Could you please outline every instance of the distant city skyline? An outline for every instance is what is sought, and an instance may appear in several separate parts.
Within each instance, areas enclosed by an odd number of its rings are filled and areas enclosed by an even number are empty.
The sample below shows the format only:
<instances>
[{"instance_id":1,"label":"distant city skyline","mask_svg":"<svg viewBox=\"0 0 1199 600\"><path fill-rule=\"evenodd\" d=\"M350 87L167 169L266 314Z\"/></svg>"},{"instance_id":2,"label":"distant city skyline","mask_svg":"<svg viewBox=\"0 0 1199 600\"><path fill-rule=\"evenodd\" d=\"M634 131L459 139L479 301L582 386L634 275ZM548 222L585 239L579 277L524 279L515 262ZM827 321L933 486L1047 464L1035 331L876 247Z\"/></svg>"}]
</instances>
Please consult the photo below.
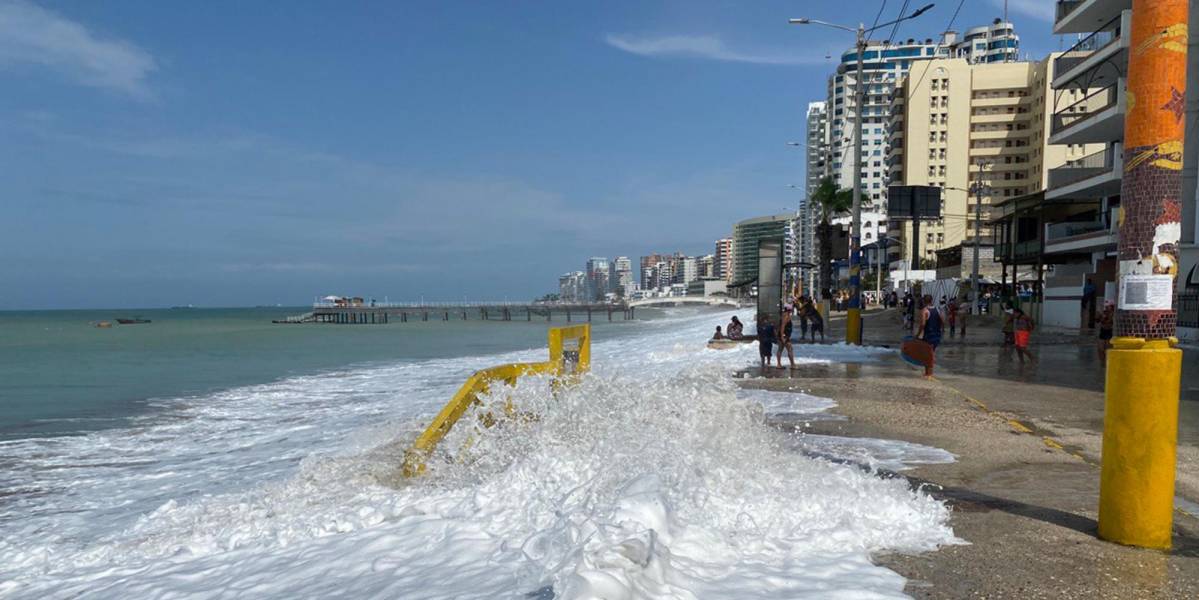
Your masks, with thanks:
<instances>
[{"instance_id":1,"label":"distant city skyline","mask_svg":"<svg viewBox=\"0 0 1199 600\"><path fill-rule=\"evenodd\" d=\"M530 298L552 291L554 277L579 268L571 257L637 255L636 248L670 248L701 257L741 219L795 209L801 198L787 185L805 182L804 160L784 144L804 136L804 105L826 97L825 79L852 40L840 32L788 26L789 16L871 22L882 4L764 2L736 6L712 2L651 5L626 1L594 5L441 3L433 5L291 3L287 9L219 0L197 5L120 0L108 3L12 0L0 4L0 153L7 174L0 181L6 212L0 226L8 258L0 267L0 309L301 304L326 293L395 299ZM1023 49L1037 57L1061 44L1048 35L1053 6L1011 2ZM895 36L933 38L949 22L954 7L939 5ZM956 20L963 26L999 17L1002 1L968 2Z\"/></svg>"}]
</instances>

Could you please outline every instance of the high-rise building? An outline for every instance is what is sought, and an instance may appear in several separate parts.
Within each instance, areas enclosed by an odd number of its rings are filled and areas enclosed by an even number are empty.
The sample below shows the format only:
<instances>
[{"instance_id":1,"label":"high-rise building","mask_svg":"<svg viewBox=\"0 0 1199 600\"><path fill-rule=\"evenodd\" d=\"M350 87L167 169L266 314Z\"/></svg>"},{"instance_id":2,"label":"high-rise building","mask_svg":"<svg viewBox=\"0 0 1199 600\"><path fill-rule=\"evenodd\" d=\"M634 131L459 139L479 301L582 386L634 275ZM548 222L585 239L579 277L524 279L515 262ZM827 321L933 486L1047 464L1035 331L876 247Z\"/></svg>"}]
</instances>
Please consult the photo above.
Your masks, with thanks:
<instances>
[{"instance_id":1,"label":"high-rise building","mask_svg":"<svg viewBox=\"0 0 1199 600\"><path fill-rule=\"evenodd\" d=\"M1052 265L1052 269L1042 276L1045 284L1038 321L1051 325L1077 327L1082 324L1078 299L1088 278L1094 283L1101 298L1110 292L1113 300L1119 268L1116 256L1121 216L1121 183L1124 173L1123 152L1124 119L1135 101L1126 91L1125 79L1128 68L1133 17L1131 0L1116 0L1109 2L1060 3L1054 27L1055 34L1077 36L1072 48L1050 57L1045 75L1045 141L1065 150L1065 160L1047 161L1040 175L1044 193L1005 203L997 230L999 259L1018 273L1022 266L1035 278L1039 266ZM1187 114L1185 122L1193 122L1193 115Z\"/></svg>"},{"instance_id":2,"label":"high-rise building","mask_svg":"<svg viewBox=\"0 0 1199 600\"><path fill-rule=\"evenodd\" d=\"M603 257L592 257L587 262L586 266L587 284L586 293L588 301L602 301L609 290L610 280L610 265L608 259Z\"/></svg>"},{"instance_id":3,"label":"high-rise building","mask_svg":"<svg viewBox=\"0 0 1199 600\"><path fill-rule=\"evenodd\" d=\"M711 254L696 257L697 263L697 277L704 279L717 279L716 271L715 256Z\"/></svg>"},{"instance_id":4,"label":"high-rise building","mask_svg":"<svg viewBox=\"0 0 1199 600\"><path fill-rule=\"evenodd\" d=\"M624 297L629 297L635 288L631 268L631 262L629 258L624 256L620 256L613 259L612 282L611 290L616 291Z\"/></svg>"},{"instance_id":5,"label":"high-rise building","mask_svg":"<svg viewBox=\"0 0 1199 600\"><path fill-rule=\"evenodd\" d=\"M676 277L674 283L678 283L686 285L698 277L698 263L696 257L691 257L683 256L678 259L678 263L680 272L676 273Z\"/></svg>"},{"instance_id":6,"label":"high-rise building","mask_svg":"<svg viewBox=\"0 0 1199 600\"><path fill-rule=\"evenodd\" d=\"M758 240L776 237L780 241L786 240L794 214L781 214L744 220L734 225L733 246L733 259L734 285L755 281L758 275Z\"/></svg>"},{"instance_id":7,"label":"high-rise building","mask_svg":"<svg viewBox=\"0 0 1199 600\"><path fill-rule=\"evenodd\" d=\"M668 260L664 260L655 264L654 269L654 288L660 291L668 291L673 282L673 274L672 261Z\"/></svg>"},{"instance_id":8,"label":"high-rise building","mask_svg":"<svg viewBox=\"0 0 1199 600\"><path fill-rule=\"evenodd\" d=\"M797 247L797 258L802 263L819 264L818 245L815 238L816 227L820 220L821 207L812 200L821 181L829 172L830 165L827 160L829 149L829 127L827 106L826 102L809 102L806 117L807 130L805 150L806 166L805 199L801 200L793 234ZM805 281L805 289L814 287L818 269L813 268L799 269L799 276Z\"/></svg>"},{"instance_id":9,"label":"high-rise building","mask_svg":"<svg viewBox=\"0 0 1199 600\"><path fill-rule=\"evenodd\" d=\"M998 19L992 25L973 28L960 38L955 31L944 32L940 43L931 39L898 41L869 41L863 53L862 161L863 211L879 214L885 212L886 189L890 182L886 163L888 127L891 116L890 98L896 83L905 76L914 65L925 63L927 59L959 57L965 63L993 63L1012 59L1018 51L1018 38L1011 24ZM844 53L834 75L829 78L826 104L828 135L827 165L823 172L831 176L838 189L853 188L855 166L853 147L856 105L857 49L853 47ZM865 245L868 231L873 239L886 232L885 219L869 218L873 232L863 224L862 240ZM809 105L809 128L812 122L813 108ZM810 128L808 138L814 136Z\"/></svg>"},{"instance_id":10,"label":"high-rise building","mask_svg":"<svg viewBox=\"0 0 1199 600\"><path fill-rule=\"evenodd\" d=\"M561 275L559 278L559 300L563 302L569 302L573 303L586 301L586 274L581 271L576 271Z\"/></svg>"},{"instance_id":11,"label":"high-rise building","mask_svg":"<svg viewBox=\"0 0 1199 600\"><path fill-rule=\"evenodd\" d=\"M658 263L662 262L667 258L658 254L651 254L640 258L640 274L641 278L640 285L642 289L650 290L657 288L656 272L655 270Z\"/></svg>"},{"instance_id":12,"label":"high-rise building","mask_svg":"<svg viewBox=\"0 0 1199 600\"><path fill-rule=\"evenodd\" d=\"M991 216L991 208L1000 202L1043 190L1047 184L1049 170L1085 156L1092 148L1085 145L1049 146L1048 128L1055 96L1050 88L1054 57L1038 62L986 62L973 65L960 58L917 61L895 90L891 111L889 164L891 181L897 184L938 186L943 189L942 220L921 224L920 260L933 261L938 251L974 242L975 202L981 203L981 242L989 248L993 243L991 229L985 225ZM903 242L889 251L892 259L911 260L911 222L894 222L890 234ZM918 269L919 260L908 264Z\"/></svg>"},{"instance_id":13,"label":"high-rise building","mask_svg":"<svg viewBox=\"0 0 1199 600\"><path fill-rule=\"evenodd\" d=\"M715 276L727 282L725 283L731 283L733 276L732 260L733 256L732 250L733 238L721 238L715 242L715 247L714 260L716 271Z\"/></svg>"}]
</instances>

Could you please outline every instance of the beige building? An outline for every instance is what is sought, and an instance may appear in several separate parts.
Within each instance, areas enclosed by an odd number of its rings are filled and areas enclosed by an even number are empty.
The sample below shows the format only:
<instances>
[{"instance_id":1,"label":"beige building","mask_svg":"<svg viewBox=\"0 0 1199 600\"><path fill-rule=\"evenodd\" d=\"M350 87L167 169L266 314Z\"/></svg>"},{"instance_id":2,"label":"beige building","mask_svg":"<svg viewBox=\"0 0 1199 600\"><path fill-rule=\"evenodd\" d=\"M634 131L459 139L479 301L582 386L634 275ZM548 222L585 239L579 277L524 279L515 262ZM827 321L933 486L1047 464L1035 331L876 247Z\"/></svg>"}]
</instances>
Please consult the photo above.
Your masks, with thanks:
<instances>
[{"instance_id":1,"label":"beige building","mask_svg":"<svg viewBox=\"0 0 1199 600\"><path fill-rule=\"evenodd\" d=\"M943 188L942 220L921 224L920 259L933 262L938 251L974 241L975 201L981 202L981 238L984 245L992 244L989 221L991 205L1046 188L1049 169L1088 154L1086 145L1048 146L1048 134L1056 90L1050 89L1054 55L1040 62L973 64L961 59L936 59L915 62L893 92L888 155L890 185L931 185ZM890 254L891 261L911 260L911 222L891 221L889 235L902 241ZM982 182L980 193L971 192L974 182Z\"/></svg>"}]
</instances>

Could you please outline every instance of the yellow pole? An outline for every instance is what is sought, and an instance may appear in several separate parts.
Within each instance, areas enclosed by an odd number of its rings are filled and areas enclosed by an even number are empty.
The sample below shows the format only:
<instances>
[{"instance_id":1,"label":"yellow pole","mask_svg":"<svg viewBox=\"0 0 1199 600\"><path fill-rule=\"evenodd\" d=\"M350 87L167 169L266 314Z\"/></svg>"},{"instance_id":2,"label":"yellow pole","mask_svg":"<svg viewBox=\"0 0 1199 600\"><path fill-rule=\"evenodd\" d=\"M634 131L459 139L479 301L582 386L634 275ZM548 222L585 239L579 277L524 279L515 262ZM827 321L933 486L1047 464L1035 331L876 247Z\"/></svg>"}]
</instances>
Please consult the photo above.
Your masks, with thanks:
<instances>
[{"instance_id":1,"label":"yellow pole","mask_svg":"<svg viewBox=\"0 0 1199 600\"><path fill-rule=\"evenodd\" d=\"M1127 112L1125 121L1119 238L1119 300L1113 349L1108 355L1098 531L1100 538L1122 544L1161 549L1170 549L1174 498L1177 431L1182 352L1177 349L1175 304L1181 210L1180 203L1185 98L1188 0L1133 0L1131 26L1127 75Z\"/></svg>"},{"instance_id":2,"label":"yellow pole","mask_svg":"<svg viewBox=\"0 0 1199 600\"><path fill-rule=\"evenodd\" d=\"M1163 549L1170 549L1175 486L1175 468L1182 351L1171 347L1167 340L1146 340L1134 338L1116 338L1108 357L1099 515L1099 537L1122 544Z\"/></svg>"},{"instance_id":3,"label":"yellow pole","mask_svg":"<svg viewBox=\"0 0 1199 600\"><path fill-rule=\"evenodd\" d=\"M850 308L847 313L847 322L846 342L850 344L861 345L862 341L861 334L861 314L859 309L854 308Z\"/></svg>"}]
</instances>

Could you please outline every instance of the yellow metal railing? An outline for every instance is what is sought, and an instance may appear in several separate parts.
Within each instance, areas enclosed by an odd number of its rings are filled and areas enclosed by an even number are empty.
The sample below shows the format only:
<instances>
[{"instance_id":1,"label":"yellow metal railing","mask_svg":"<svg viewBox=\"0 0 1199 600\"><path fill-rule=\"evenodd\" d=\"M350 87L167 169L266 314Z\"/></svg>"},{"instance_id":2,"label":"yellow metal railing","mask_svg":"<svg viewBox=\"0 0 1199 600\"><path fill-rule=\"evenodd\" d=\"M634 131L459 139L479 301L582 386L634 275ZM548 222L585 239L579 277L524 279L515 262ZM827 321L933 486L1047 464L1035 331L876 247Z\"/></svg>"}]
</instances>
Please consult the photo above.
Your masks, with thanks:
<instances>
[{"instance_id":1,"label":"yellow metal railing","mask_svg":"<svg viewBox=\"0 0 1199 600\"><path fill-rule=\"evenodd\" d=\"M481 370L474 373L435 417L430 424L405 453L402 471L403 475L410 478L422 474L425 470L428 457L470 407L479 403L479 397L489 392L493 383L500 382L512 386L523 375L551 375L555 377L555 385L573 381L575 377L587 371L590 363L590 324L569 327L553 328L548 331L549 361L536 363L512 363ZM485 428L495 423L495 417L489 413L479 416ZM505 412L511 417L515 410L509 402L505 407Z\"/></svg>"}]
</instances>

